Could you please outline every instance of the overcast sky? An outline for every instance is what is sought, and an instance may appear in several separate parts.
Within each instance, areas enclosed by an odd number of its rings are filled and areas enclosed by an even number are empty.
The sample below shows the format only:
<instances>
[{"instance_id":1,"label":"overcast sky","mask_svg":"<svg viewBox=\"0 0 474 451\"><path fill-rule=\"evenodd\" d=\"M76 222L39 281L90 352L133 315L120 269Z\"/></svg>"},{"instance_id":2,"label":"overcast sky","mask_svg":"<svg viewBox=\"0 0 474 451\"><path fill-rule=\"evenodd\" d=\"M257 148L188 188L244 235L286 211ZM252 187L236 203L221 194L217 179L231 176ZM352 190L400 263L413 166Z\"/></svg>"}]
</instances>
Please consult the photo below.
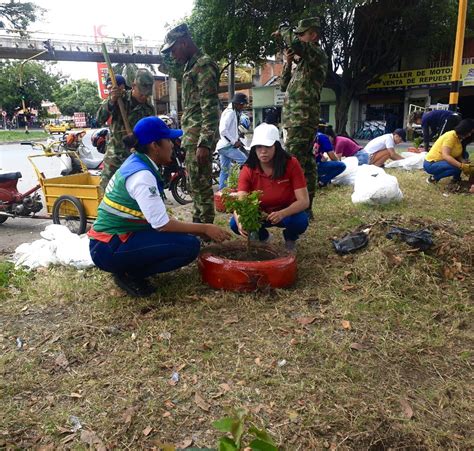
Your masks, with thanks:
<instances>
[{"instance_id":1,"label":"overcast sky","mask_svg":"<svg viewBox=\"0 0 474 451\"><path fill-rule=\"evenodd\" d=\"M177 0L167 1L161 0L153 1L137 0L130 2L95 0L67 1L63 0L33 0L35 4L47 10L42 19L29 26L32 31L45 32L41 36L48 37L52 40L59 39L65 35L78 35L76 39L81 40L88 36L93 40L94 32L94 25L103 25L102 34L106 36L119 37L136 35L147 41L162 41L166 32L166 25L174 22L190 14L195 0ZM73 79L86 78L96 81L97 77L96 63L78 62L64 62L57 65L64 74L69 74ZM76 38L71 36L70 40Z\"/></svg>"}]
</instances>

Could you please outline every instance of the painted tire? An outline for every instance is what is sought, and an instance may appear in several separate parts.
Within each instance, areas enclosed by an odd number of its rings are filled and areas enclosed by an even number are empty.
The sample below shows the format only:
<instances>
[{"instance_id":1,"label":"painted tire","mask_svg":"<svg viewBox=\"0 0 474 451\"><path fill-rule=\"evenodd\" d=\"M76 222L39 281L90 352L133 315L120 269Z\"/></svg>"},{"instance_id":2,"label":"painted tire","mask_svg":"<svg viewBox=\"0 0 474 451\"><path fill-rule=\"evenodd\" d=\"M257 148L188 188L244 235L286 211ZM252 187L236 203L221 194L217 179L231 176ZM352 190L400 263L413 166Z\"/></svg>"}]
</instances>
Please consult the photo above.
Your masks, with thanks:
<instances>
[{"instance_id":1,"label":"painted tire","mask_svg":"<svg viewBox=\"0 0 474 451\"><path fill-rule=\"evenodd\" d=\"M296 280L297 268L295 255L286 251L269 245L259 244L259 246L274 254L275 258L270 260L254 261L239 261L219 256L219 249L234 252L239 251L246 247L242 241L234 241L218 245L208 246L202 250L198 258L198 266L203 282L215 289L246 292L270 287L275 288L286 288L294 284Z\"/></svg>"}]
</instances>

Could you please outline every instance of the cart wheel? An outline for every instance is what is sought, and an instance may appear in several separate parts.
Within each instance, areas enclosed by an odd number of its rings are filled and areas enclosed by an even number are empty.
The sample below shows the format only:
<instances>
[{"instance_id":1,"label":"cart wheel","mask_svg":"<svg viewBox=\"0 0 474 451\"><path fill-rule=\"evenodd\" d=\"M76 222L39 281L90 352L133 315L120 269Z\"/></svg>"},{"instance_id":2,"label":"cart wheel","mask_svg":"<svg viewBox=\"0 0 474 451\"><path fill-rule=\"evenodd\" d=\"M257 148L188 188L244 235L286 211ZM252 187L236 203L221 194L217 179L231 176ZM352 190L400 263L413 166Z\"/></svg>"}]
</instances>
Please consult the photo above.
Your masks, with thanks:
<instances>
[{"instance_id":1,"label":"cart wheel","mask_svg":"<svg viewBox=\"0 0 474 451\"><path fill-rule=\"evenodd\" d=\"M10 216L0 214L0 224L4 223L8 218Z\"/></svg>"},{"instance_id":2,"label":"cart wheel","mask_svg":"<svg viewBox=\"0 0 474 451\"><path fill-rule=\"evenodd\" d=\"M83 234L86 230L87 220L83 205L76 197L68 195L58 197L53 206L53 210L52 214L53 218L53 223L56 224L65 225L72 233Z\"/></svg>"},{"instance_id":3,"label":"cart wheel","mask_svg":"<svg viewBox=\"0 0 474 451\"><path fill-rule=\"evenodd\" d=\"M185 173L179 175L171 181L169 188L174 198L179 204L184 205L193 202L189 192L186 175Z\"/></svg>"}]
</instances>

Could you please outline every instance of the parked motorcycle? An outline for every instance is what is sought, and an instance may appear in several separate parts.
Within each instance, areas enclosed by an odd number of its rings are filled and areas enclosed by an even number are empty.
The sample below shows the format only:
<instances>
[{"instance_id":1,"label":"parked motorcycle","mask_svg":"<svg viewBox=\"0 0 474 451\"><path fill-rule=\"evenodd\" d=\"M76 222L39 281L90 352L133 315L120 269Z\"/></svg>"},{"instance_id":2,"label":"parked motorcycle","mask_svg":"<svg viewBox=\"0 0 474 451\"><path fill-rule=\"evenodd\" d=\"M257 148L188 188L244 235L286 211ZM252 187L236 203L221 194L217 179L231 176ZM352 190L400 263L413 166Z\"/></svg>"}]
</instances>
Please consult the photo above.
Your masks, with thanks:
<instances>
[{"instance_id":1,"label":"parked motorcycle","mask_svg":"<svg viewBox=\"0 0 474 451\"><path fill-rule=\"evenodd\" d=\"M5 222L10 217L26 217L31 216L42 210L43 206L39 190L41 185L38 185L24 193L20 193L17 188L18 181L22 176L21 172L13 172L11 173L0 174L0 224Z\"/></svg>"},{"instance_id":2,"label":"parked motorcycle","mask_svg":"<svg viewBox=\"0 0 474 451\"><path fill-rule=\"evenodd\" d=\"M180 145L180 141L179 139L174 142L174 146L170 164L165 166L160 166L160 171L164 184L164 189L169 189L173 197L179 204L184 205L193 202L188 189L187 172L184 165L185 157L185 150Z\"/></svg>"}]
</instances>

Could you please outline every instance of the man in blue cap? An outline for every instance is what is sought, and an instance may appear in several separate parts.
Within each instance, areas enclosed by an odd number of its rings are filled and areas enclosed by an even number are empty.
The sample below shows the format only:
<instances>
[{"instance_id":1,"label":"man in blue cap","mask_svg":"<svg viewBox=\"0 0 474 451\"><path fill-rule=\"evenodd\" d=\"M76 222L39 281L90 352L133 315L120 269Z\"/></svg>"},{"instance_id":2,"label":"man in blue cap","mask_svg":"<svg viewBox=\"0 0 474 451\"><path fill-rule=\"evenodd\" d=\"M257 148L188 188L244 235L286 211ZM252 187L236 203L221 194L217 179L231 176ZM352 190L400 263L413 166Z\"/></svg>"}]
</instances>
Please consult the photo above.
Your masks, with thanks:
<instances>
[{"instance_id":1,"label":"man in blue cap","mask_svg":"<svg viewBox=\"0 0 474 451\"><path fill-rule=\"evenodd\" d=\"M122 98L130 127L133 127L141 119L155 114L155 110L149 99L153 92L154 78L152 74L146 69L139 69L135 75L135 79L131 87L128 86L124 77L116 74L117 86L106 85L109 90L109 98L102 103L97 113L97 121L101 127L110 119L110 140L104 158L104 168L101 174L101 180L100 184L103 190L104 190L115 172L130 154L129 150L126 149L122 141L126 134L126 128L117 102L119 98Z\"/></svg>"}]
</instances>

